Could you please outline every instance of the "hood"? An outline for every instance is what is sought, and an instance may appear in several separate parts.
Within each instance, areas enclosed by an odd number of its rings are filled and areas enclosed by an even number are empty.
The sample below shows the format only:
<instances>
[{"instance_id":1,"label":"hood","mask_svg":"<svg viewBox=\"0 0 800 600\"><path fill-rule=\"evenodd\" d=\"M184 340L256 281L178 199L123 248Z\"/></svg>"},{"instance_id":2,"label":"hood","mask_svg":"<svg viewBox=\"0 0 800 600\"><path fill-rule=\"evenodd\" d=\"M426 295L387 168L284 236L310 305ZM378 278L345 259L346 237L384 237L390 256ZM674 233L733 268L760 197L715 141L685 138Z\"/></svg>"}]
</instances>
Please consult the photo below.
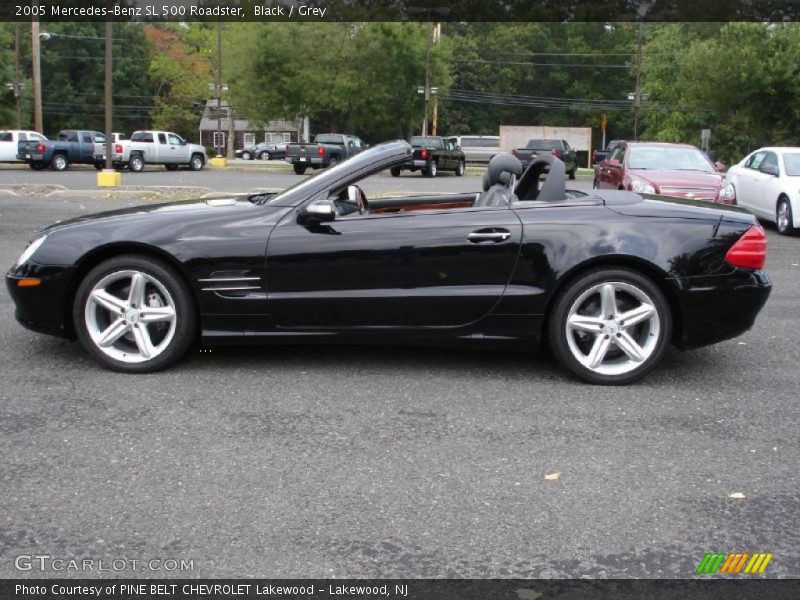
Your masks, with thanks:
<instances>
[{"instance_id":1,"label":"hood","mask_svg":"<svg viewBox=\"0 0 800 600\"><path fill-rule=\"evenodd\" d=\"M269 208L263 205L258 206L250 202L247 195L222 198L198 199L165 203L143 205L91 214L53 223L44 229L43 232L52 233L59 230L87 224L116 223L145 219L157 221L159 216L169 220L205 220L218 214L221 219L230 215L232 211L240 211L250 209L259 208L261 213Z\"/></svg>"}]
</instances>

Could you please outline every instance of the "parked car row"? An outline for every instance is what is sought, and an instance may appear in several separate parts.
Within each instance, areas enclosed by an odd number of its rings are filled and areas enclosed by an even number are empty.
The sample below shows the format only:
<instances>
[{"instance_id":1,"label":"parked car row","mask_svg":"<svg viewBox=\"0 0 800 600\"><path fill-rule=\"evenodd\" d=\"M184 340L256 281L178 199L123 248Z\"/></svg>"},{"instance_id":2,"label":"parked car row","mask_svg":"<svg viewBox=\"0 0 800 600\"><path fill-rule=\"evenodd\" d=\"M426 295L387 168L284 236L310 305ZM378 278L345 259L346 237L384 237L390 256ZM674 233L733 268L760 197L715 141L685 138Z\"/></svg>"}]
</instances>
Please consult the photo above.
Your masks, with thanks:
<instances>
[{"instance_id":1,"label":"parked car row","mask_svg":"<svg viewBox=\"0 0 800 600\"><path fill-rule=\"evenodd\" d=\"M235 157L247 160L259 159L260 160L284 159L286 155L286 143L265 142L267 141L256 144L252 144L247 146L242 149L235 151Z\"/></svg>"}]
</instances>

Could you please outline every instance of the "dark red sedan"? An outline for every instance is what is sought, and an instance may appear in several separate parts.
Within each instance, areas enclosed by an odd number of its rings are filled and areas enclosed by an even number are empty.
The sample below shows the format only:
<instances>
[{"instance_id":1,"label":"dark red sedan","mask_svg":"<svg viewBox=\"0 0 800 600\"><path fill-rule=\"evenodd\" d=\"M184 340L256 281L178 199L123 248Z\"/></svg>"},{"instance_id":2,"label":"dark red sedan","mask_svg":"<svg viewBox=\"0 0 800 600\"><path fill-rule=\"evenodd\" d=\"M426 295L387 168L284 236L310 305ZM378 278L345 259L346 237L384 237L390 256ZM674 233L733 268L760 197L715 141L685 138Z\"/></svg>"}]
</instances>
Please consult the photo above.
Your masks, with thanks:
<instances>
[{"instance_id":1,"label":"dark red sedan","mask_svg":"<svg viewBox=\"0 0 800 600\"><path fill-rule=\"evenodd\" d=\"M613 150L610 156L595 167L594 188L627 190L639 193L648 193L683 198L704 200L732 205L737 204L733 186L724 180L718 169L722 165L716 165L703 153L693 145L649 142L623 142Z\"/></svg>"}]
</instances>

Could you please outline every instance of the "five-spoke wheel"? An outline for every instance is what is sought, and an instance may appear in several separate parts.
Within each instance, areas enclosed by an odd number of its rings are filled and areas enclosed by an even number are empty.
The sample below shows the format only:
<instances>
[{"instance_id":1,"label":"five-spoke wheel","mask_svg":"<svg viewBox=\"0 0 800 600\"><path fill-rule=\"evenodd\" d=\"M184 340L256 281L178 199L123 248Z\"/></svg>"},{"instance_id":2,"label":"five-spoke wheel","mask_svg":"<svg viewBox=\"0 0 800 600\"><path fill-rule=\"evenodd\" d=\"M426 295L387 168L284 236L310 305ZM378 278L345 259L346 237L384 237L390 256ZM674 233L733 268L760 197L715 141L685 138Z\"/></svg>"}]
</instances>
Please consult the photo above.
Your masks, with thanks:
<instances>
[{"instance_id":1,"label":"five-spoke wheel","mask_svg":"<svg viewBox=\"0 0 800 600\"><path fill-rule=\"evenodd\" d=\"M567 368L586 381L603 384L625 384L640 378L655 366L666 348L671 332L671 316L666 299L660 289L650 280L634 271L622 268L604 268L588 272L570 283L557 297L549 326L550 342L557 359Z\"/></svg>"},{"instance_id":2,"label":"five-spoke wheel","mask_svg":"<svg viewBox=\"0 0 800 600\"><path fill-rule=\"evenodd\" d=\"M84 346L101 364L115 370L127 372L146 372L166 367L181 357L193 340L195 331L195 313L189 293L179 274L167 265L144 256L121 256L100 264L89 273L79 287L73 311L73 316L78 336Z\"/></svg>"}]
</instances>

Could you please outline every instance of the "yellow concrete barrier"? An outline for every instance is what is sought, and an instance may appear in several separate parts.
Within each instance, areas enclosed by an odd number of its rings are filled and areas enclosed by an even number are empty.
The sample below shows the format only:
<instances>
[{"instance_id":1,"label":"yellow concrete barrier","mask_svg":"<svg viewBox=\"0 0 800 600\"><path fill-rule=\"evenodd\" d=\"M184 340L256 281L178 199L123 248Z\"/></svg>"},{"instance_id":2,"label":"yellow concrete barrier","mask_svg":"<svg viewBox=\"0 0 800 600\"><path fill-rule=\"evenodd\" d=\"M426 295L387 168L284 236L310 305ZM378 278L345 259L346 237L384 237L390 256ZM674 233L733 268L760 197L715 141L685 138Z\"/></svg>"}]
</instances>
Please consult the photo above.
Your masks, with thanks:
<instances>
[{"instance_id":1,"label":"yellow concrete barrier","mask_svg":"<svg viewBox=\"0 0 800 600\"><path fill-rule=\"evenodd\" d=\"M122 174L114 170L107 170L105 169L97 172L97 183L98 187L117 187L122 185Z\"/></svg>"},{"instance_id":2,"label":"yellow concrete barrier","mask_svg":"<svg viewBox=\"0 0 800 600\"><path fill-rule=\"evenodd\" d=\"M209 159L208 164L211 167L227 167L227 158L223 157L213 157Z\"/></svg>"}]
</instances>

